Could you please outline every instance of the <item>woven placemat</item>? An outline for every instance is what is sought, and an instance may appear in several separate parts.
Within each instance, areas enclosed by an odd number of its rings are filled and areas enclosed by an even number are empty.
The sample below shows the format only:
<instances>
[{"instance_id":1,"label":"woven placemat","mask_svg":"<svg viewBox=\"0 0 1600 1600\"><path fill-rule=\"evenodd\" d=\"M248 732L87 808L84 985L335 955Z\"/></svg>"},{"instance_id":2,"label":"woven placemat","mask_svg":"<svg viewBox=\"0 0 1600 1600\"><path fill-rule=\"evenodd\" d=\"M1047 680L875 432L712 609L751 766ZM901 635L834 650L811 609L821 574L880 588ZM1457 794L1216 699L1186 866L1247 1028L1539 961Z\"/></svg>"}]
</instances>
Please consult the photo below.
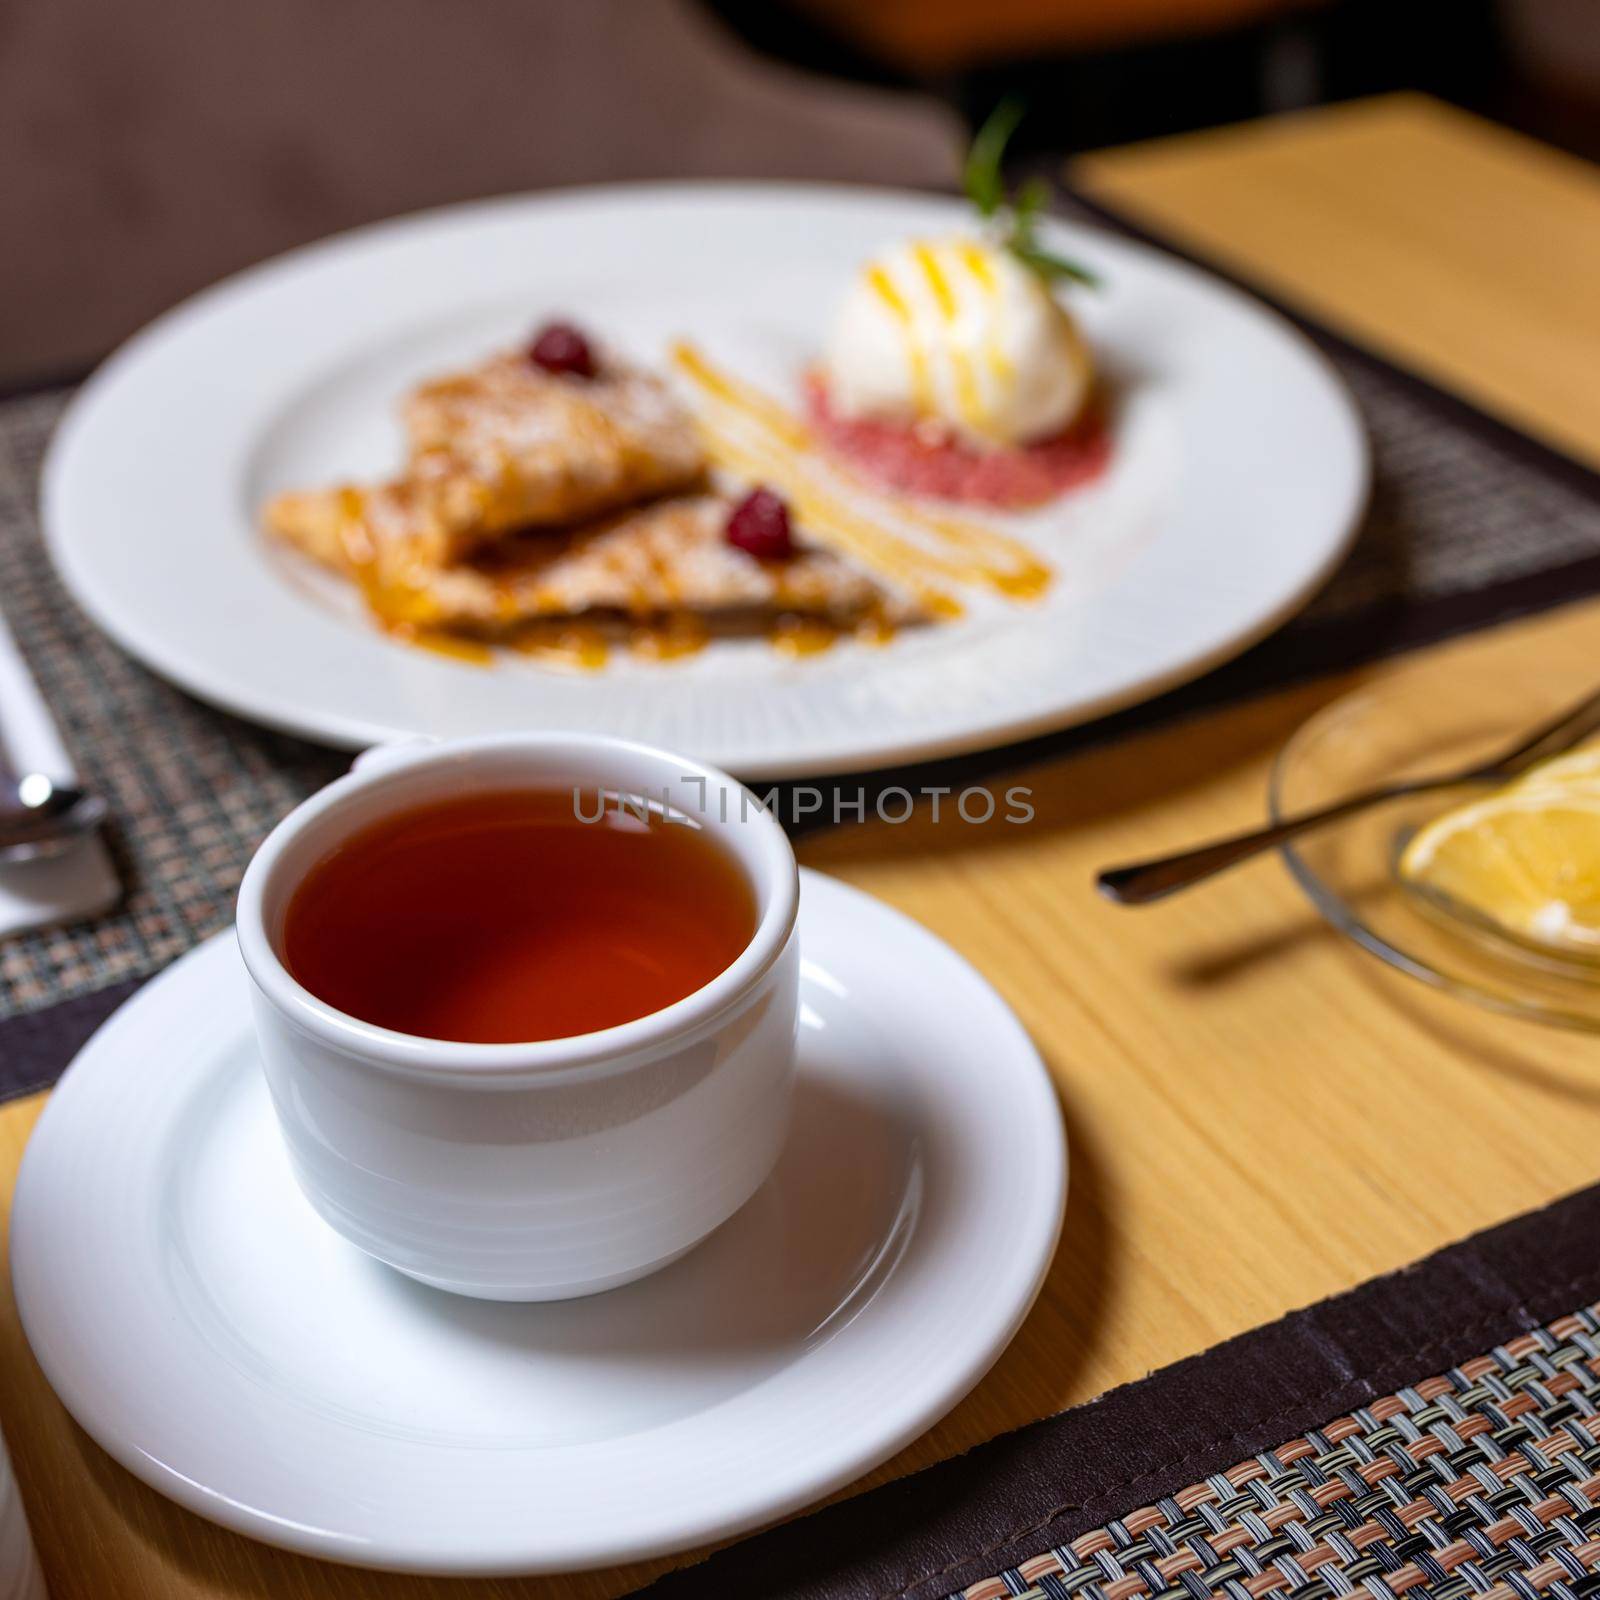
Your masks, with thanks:
<instances>
[{"instance_id":1,"label":"woven placemat","mask_svg":"<svg viewBox=\"0 0 1600 1600\"><path fill-rule=\"evenodd\" d=\"M65 595L43 551L37 520L37 485L44 449L70 394L56 391L0 402L0 602L86 780L109 797L116 820L110 833L128 895L120 911L93 923L0 941L0 1020L135 982L228 923L242 869L261 837L297 801L344 770L348 758L213 711L159 681L112 646ZM869 794L886 785L945 773L971 780L1058 756L1087 743L1513 614L1600 591L1600 479L1378 362L1338 346L1331 353L1357 397L1375 449L1375 492L1369 515L1349 560L1304 614L1261 647L1192 685L1092 726L938 764L848 780ZM0 1094L36 1087L66 1063L44 1029L0 1051ZM67 1014L62 1048L74 1046L101 1010L91 1006Z\"/></svg>"},{"instance_id":2,"label":"woven placemat","mask_svg":"<svg viewBox=\"0 0 1600 1600\"><path fill-rule=\"evenodd\" d=\"M152 973L227 923L243 867L266 832L301 799L346 769L349 757L266 731L203 706L135 664L91 623L67 596L44 553L37 520L38 480L44 449L69 396L56 391L0 403L0 604L83 779L111 801L108 835L126 893L121 907L111 916L0 941L0 1017L25 1012Z\"/></svg>"},{"instance_id":3,"label":"woven placemat","mask_svg":"<svg viewBox=\"0 0 1600 1600\"><path fill-rule=\"evenodd\" d=\"M1594 1600L1600 1584L1600 1190L1592 1188L1105 1395L1101 1399L988 1442L960 1457L745 1541L650 1586L647 1600L970 1600L1342 1600L1469 1600Z\"/></svg>"}]
</instances>

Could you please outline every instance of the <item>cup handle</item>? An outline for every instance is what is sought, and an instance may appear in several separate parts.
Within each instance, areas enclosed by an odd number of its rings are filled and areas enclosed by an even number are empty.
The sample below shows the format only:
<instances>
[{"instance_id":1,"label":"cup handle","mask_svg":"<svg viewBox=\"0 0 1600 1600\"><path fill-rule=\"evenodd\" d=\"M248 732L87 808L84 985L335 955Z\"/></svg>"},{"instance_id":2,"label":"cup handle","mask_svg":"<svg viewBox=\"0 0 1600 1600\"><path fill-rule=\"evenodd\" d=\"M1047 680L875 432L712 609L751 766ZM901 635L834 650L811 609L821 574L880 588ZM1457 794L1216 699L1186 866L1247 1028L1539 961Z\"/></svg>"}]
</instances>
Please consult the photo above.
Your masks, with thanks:
<instances>
[{"instance_id":1,"label":"cup handle","mask_svg":"<svg viewBox=\"0 0 1600 1600\"><path fill-rule=\"evenodd\" d=\"M438 739L428 736L410 736L383 742L368 748L357 755L352 763L350 770L354 773L372 773L394 764L396 758L418 749L437 744Z\"/></svg>"}]
</instances>

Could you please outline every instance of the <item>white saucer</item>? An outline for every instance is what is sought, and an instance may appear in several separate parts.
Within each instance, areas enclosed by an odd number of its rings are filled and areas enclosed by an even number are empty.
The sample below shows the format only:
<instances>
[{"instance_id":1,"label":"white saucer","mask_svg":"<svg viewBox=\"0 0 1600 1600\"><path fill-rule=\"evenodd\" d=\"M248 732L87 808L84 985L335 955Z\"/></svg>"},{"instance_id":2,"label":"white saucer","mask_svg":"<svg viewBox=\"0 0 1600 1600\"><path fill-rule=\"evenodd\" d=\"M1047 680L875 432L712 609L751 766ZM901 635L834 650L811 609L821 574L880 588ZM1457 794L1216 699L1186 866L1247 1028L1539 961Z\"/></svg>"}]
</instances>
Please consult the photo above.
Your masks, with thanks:
<instances>
[{"instance_id":1,"label":"white saucer","mask_svg":"<svg viewBox=\"0 0 1600 1600\"><path fill-rule=\"evenodd\" d=\"M292 1184L255 1056L243 975L231 934L211 939L137 994L86 1046L51 1099L25 1158L13 1212L12 1257L17 1302L33 1351L71 1413L123 1465L193 1511L271 1543L362 1565L444 1573L545 1572L620 1562L729 1536L795 1510L859 1476L926 1428L978 1380L1010 1339L1037 1293L1059 1234L1067 1171L1061 1117L1042 1062L1008 1007L967 964L923 929L864 895L809 871L802 876L802 1040L795 1129L775 1175L744 1210L683 1261L643 1282L586 1300L526 1307L469 1301L425 1288L371 1261L322 1225Z\"/></svg>"}]
</instances>

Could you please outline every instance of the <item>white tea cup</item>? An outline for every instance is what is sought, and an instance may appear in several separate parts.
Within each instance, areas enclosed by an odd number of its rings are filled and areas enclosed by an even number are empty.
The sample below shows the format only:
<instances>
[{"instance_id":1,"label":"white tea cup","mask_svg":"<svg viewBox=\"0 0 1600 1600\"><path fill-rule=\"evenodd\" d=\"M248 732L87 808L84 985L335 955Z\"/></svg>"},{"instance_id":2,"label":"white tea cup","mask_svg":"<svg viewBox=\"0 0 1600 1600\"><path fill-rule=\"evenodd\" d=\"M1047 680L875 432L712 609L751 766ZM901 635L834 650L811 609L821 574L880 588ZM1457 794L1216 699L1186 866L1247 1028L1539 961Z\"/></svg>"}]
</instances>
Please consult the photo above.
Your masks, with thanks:
<instances>
[{"instance_id":1,"label":"white tea cup","mask_svg":"<svg viewBox=\"0 0 1600 1600\"><path fill-rule=\"evenodd\" d=\"M380 747L284 819L257 850L240 887L237 924L266 1077L296 1179L309 1202L334 1229L375 1258L436 1288L497 1300L550 1300L598 1292L646 1275L682 1255L739 1209L770 1173L786 1135L797 1026L798 874L791 846L777 822L734 778L698 762L620 739L584 734L530 734ZM306 873L359 831L413 808L464 795L532 789L572 791L577 816L591 815L603 794L663 808L700 829L739 866L755 895L756 931L732 964L694 993L656 1012L605 1030L523 1044L473 1044L421 1038L373 1025L331 1007L294 979L281 957L286 908Z\"/></svg>"}]
</instances>

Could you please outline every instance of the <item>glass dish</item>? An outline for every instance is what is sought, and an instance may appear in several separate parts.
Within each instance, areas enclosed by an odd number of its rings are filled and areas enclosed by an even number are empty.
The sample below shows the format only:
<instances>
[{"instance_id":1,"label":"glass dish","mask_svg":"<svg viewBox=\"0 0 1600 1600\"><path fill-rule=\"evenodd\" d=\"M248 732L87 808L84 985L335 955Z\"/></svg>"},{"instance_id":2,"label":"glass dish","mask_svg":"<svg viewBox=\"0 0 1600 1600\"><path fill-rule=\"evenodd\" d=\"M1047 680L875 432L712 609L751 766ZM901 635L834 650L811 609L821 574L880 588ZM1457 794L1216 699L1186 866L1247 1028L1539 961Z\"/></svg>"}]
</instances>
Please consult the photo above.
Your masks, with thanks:
<instances>
[{"instance_id":1,"label":"glass dish","mask_svg":"<svg viewBox=\"0 0 1600 1600\"><path fill-rule=\"evenodd\" d=\"M1364 949L1423 983L1494 1010L1554 1025L1600 1033L1600 966L1548 954L1437 906L1401 882L1395 868L1406 843L1420 825L1487 788L1458 786L1419 797L1391 802L1307 837L1282 851L1290 871L1326 920ZM1458 654L1447 649L1394 672L1324 708L1299 729L1280 752L1271 777L1268 803L1274 821L1380 784L1447 772L1488 758L1580 699L1591 685L1541 673L1535 658L1521 670L1464 685Z\"/></svg>"}]
</instances>

